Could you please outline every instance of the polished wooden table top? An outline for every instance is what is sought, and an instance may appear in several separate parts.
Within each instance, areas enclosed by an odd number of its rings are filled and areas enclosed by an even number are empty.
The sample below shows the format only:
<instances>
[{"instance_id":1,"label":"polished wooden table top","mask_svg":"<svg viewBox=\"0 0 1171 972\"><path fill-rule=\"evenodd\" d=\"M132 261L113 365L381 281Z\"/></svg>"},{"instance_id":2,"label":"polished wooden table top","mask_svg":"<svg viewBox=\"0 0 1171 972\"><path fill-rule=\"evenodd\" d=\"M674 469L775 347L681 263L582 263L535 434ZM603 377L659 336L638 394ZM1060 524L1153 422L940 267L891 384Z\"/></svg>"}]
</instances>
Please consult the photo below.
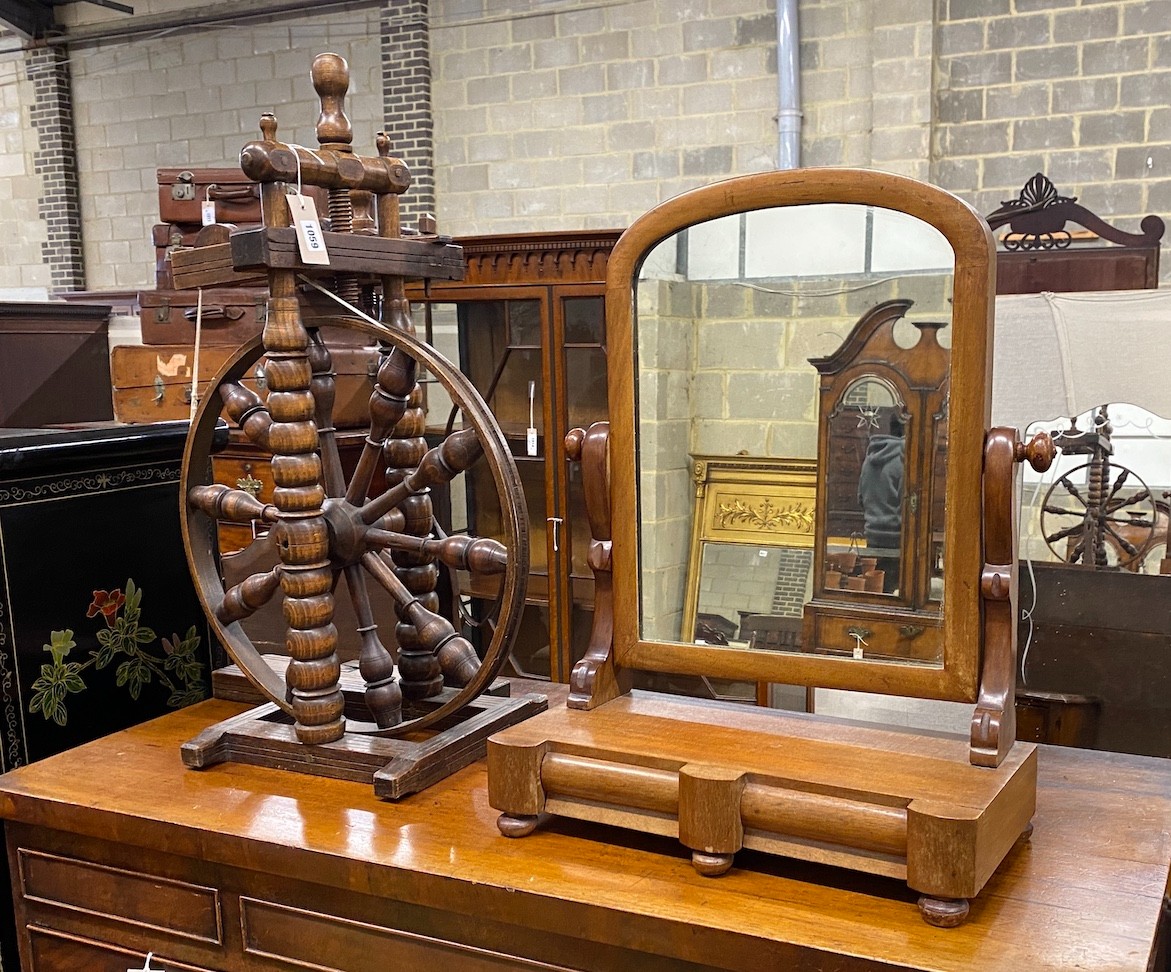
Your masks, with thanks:
<instances>
[{"instance_id":1,"label":"polished wooden table top","mask_svg":"<svg viewBox=\"0 0 1171 972\"><path fill-rule=\"evenodd\" d=\"M0 817L274 874L296 877L474 915L486 908L498 920L725 968L860 969L1146 969L1171 863L1171 773L1163 760L1045 747L1040 752L1040 788L1033 840L1018 845L975 901L967 924L952 930L933 929L920 919L912 894L899 882L742 852L732 872L715 879L698 876L677 841L562 820L551 820L531 836L515 842L499 835L487 797L483 762L396 804L380 802L369 787L242 765L187 771L179 760L179 745L209 724L242 711L238 703L210 701L25 767L0 778Z\"/></svg>"}]
</instances>

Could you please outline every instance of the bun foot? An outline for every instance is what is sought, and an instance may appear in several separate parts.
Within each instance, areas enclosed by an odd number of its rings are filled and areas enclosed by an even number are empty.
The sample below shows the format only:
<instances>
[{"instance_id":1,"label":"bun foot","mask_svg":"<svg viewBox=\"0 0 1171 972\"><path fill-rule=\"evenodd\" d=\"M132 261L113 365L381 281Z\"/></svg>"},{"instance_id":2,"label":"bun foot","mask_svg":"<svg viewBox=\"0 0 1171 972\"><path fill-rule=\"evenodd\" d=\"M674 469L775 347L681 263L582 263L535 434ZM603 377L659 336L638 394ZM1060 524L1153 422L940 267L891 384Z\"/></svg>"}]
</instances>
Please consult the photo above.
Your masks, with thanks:
<instances>
[{"instance_id":1,"label":"bun foot","mask_svg":"<svg viewBox=\"0 0 1171 972\"><path fill-rule=\"evenodd\" d=\"M919 898L918 904L923 920L934 927L949 928L957 927L965 921L969 912L969 904L967 899L934 898L925 895Z\"/></svg>"},{"instance_id":2,"label":"bun foot","mask_svg":"<svg viewBox=\"0 0 1171 972\"><path fill-rule=\"evenodd\" d=\"M1023 830L1020 838L1019 839L1026 842L1030 840L1034 830L1034 826L1031 820Z\"/></svg>"},{"instance_id":3,"label":"bun foot","mask_svg":"<svg viewBox=\"0 0 1171 972\"><path fill-rule=\"evenodd\" d=\"M734 854L718 854L695 851L692 856L693 867L701 875L711 877L722 875L732 867Z\"/></svg>"},{"instance_id":4,"label":"bun foot","mask_svg":"<svg viewBox=\"0 0 1171 972\"><path fill-rule=\"evenodd\" d=\"M502 813L497 820L497 827L504 836L512 838L519 838L531 834L536 828L538 821L538 815L513 815Z\"/></svg>"}]
</instances>

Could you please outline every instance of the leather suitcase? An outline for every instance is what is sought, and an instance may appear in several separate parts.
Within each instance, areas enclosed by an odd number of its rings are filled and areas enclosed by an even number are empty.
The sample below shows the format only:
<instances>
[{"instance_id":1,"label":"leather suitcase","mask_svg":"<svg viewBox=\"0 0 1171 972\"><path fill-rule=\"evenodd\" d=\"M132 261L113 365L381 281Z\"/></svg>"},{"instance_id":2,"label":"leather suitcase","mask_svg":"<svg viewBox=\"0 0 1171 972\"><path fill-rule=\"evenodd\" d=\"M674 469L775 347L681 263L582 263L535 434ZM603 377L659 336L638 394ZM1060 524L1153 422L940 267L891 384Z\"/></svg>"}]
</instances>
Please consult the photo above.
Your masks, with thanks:
<instances>
[{"instance_id":1,"label":"leather suitcase","mask_svg":"<svg viewBox=\"0 0 1171 972\"><path fill-rule=\"evenodd\" d=\"M115 347L111 354L114 417L118 422L139 423L189 418L191 410L192 376L196 349L190 344ZM339 347L331 350L336 379L333 424L338 429L369 427L369 403L380 358L377 349L360 347ZM235 346L210 346L200 347L198 394L207 395L210 380L236 351ZM258 362L255 372L260 379L252 386L263 393L262 363Z\"/></svg>"},{"instance_id":2,"label":"leather suitcase","mask_svg":"<svg viewBox=\"0 0 1171 972\"><path fill-rule=\"evenodd\" d=\"M199 227L188 226L184 224L174 224L165 223L153 225L151 234L156 258L156 287L160 289L174 289L171 271L170 254L175 250L193 246Z\"/></svg>"},{"instance_id":3,"label":"leather suitcase","mask_svg":"<svg viewBox=\"0 0 1171 972\"><path fill-rule=\"evenodd\" d=\"M253 182L238 168L161 168L157 170L159 217L164 223L183 224L196 228L203 225L203 203L209 200L215 203L215 221L221 223L262 223L259 185Z\"/></svg>"},{"instance_id":4,"label":"leather suitcase","mask_svg":"<svg viewBox=\"0 0 1171 972\"><path fill-rule=\"evenodd\" d=\"M116 421L130 424L189 419L191 411L192 378L195 354L192 346L179 344L162 346L116 346L111 353L111 374L113 390L113 410ZM235 347L209 346L200 348L199 373L199 394L206 394L209 381L235 351Z\"/></svg>"},{"instance_id":5,"label":"leather suitcase","mask_svg":"<svg viewBox=\"0 0 1171 972\"><path fill-rule=\"evenodd\" d=\"M268 294L267 288L223 288L203 290L200 341L202 346L218 346L239 347L263 330ZM193 290L160 290L141 292L139 296L142 343L149 345L194 344L196 311L200 292Z\"/></svg>"},{"instance_id":6,"label":"leather suitcase","mask_svg":"<svg viewBox=\"0 0 1171 972\"><path fill-rule=\"evenodd\" d=\"M204 288L200 338L201 346L240 346L262 332L266 317L267 287ZM151 345L194 344L196 314L199 297L199 290L160 290L139 292L140 320L143 344ZM351 348L368 346L370 341L364 332L336 325L322 326L323 337L331 348ZM319 300L312 307L302 306L302 320L310 327L323 309ZM333 304L323 308L328 313Z\"/></svg>"}]
</instances>

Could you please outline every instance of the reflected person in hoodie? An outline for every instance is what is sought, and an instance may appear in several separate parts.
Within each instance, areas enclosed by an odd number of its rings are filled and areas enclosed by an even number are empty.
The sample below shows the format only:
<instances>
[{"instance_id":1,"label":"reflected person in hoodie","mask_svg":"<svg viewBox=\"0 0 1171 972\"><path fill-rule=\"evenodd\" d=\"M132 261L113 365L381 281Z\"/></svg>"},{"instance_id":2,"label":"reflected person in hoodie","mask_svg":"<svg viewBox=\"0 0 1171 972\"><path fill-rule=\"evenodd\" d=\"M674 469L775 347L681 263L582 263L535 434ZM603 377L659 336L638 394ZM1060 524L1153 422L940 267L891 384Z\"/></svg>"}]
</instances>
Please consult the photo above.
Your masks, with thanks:
<instances>
[{"instance_id":1,"label":"reflected person in hoodie","mask_svg":"<svg viewBox=\"0 0 1171 972\"><path fill-rule=\"evenodd\" d=\"M897 411L889 415L889 433L876 433L869 438L865 457L860 472L858 488L859 502L863 512L864 533L868 550L883 550L878 559L877 568L885 571L883 592L892 594L898 590L899 556L901 548L902 509L905 454L904 423Z\"/></svg>"}]
</instances>

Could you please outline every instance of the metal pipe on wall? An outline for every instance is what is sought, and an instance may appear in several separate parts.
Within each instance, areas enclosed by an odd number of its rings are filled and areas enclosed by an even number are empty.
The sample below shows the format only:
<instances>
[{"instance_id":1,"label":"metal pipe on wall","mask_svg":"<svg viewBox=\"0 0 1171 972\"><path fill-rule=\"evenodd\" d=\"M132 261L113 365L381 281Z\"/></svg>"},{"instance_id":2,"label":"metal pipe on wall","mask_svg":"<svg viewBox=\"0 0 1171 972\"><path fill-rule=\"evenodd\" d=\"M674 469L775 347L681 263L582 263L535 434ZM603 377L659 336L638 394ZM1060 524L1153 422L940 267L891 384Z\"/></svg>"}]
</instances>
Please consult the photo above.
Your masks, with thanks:
<instances>
[{"instance_id":1,"label":"metal pipe on wall","mask_svg":"<svg viewBox=\"0 0 1171 972\"><path fill-rule=\"evenodd\" d=\"M778 156L777 169L798 168L800 164L802 113L801 109L798 7L798 0L776 0L778 98Z\"/></svg>"}]
</instances>

